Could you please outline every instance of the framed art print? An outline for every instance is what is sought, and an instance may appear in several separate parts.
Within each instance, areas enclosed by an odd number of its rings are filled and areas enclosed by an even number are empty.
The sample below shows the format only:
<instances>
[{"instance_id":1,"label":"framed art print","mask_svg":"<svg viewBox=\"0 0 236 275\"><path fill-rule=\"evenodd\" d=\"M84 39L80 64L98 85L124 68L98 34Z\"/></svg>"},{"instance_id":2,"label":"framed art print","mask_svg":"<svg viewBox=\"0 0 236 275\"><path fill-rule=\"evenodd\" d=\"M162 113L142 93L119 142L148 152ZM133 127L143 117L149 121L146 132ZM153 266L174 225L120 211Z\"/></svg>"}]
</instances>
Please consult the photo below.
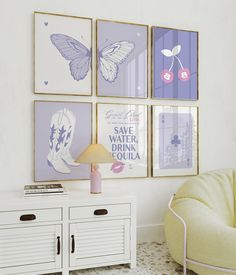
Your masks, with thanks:
<instances>
[{"instance_id":1,"label":"framed art print","mask_svg":"<svg viewBox=\"0 0 236 275\"><path fill-rule=\"evenodd\" d=\"M198 100L198 32L190 31L159 27L152 27L152 97L158 99L194 100Z\"/></svg>"},{"instance_id":2,"label":"framed art print","mask_svg":"<svg viewBox=\"0 0 236 275\"><path fill-rule=\"evenodd\" d=\"M91 103L70 102L56 101L35 101L35 181L75 180L82 179L89 179L91 170L89 165L76 163L75 160L90 143L91 145L92 131L92 108Z\"/></svg>"},{"instance_id":3,"label":"framed art print","mask_svg":"<svg viewBox=\"0 0 236 275\"><path fill-rule=\"evenodd\" d=\"M35 93L50 94L90 95L92 94L92 76L91 69L92 47L92 19L72 16L68 16L35 12Z\"/></svg>"},{"instance_id":4,"label":"framed art print","mask_svg":"<svg viewBox=\"0 0 236 275\"><path fill-rule=\"evenodd\" d=\"M153 148L152 155L152 174L154 177L159 176L175 176L194 175L198 174L198 107L187 107L165 106L152 106L152 144Z\"/></svg>"},{"instance_id":5,"label":"framed art print","mask_svg":"<svg viewBox=\"0 0 236 275\"><path fill-rule=\"evenodd\" d=\"M97 20L97 96L122 97L127 97L146 98L148 89L147 86L147 75L148 67L147 63L148 41L148 26L144 25L111 21L103 20Z\"/></svg>"},{"instance_id":6,"label":"framed art print","mask_svg":"<svg viewBox=\"0 0 236 275\"><path fill-rule=\"evenodd\" d=\"M103 144L116 160L116 162L112 164L100 164L100 170L103 178L120 178L143 177L147 177L147 105L135 105L115 104L99 103L97 106L97 143Z\"/></svg>"}]
</instances>

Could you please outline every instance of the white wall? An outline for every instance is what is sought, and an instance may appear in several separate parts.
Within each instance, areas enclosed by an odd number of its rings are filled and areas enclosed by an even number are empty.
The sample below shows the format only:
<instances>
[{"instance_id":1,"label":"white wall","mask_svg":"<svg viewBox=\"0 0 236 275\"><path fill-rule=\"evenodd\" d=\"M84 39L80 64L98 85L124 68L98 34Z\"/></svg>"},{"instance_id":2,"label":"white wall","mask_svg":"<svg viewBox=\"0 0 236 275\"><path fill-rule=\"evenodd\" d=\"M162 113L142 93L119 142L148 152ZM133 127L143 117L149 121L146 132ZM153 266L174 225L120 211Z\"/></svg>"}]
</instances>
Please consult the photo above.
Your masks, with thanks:
<instances>
[{"instance_id":1,"label":"white wall","mask_svg":"<svg viewBox=\"0 0 236 275\"><path fill-rule=\"evenodd\" d=\"M95 98L41 95L33 95L33 11L40 11L90 17L104 19L110 19L185 29L195 30L200 32L199 66L200 100L191 104L200 106L200 172L218 168L235 167L236 145L236 118L235 113L236 91L235 87L236 43L236 37L235 33L236 21L235 14L236 4L235 0L170 0L166 1L156 0L50 0L42 0L38 1L30 0L0 0L0 111L0 172L1 178L0 191L22 190L24 184L33 183L33 100L37 99L56 100L95 101ZM137 195L138 205L138 223L140 240L157 240L162 238L161 232L164 213L167 207L167 202L170 196L182 183L187 178L168 178L156 179L149 178L145 179L119 180L107 180L103 182L104 187L116 191L121 190ZM67 183L72 188L80 188L88 191L88 181L79 182ZM127 102L127 99L117 99L116 102ZM142 100L142 103L150 103L150 100ZM186 106L189 102L178 102ZM140 100L132 100L132 102L140 103ZM168 104L168 101L162 101L161 104ZM108 99L99 99L100 103Z\"/></svg>"}]
</instances>

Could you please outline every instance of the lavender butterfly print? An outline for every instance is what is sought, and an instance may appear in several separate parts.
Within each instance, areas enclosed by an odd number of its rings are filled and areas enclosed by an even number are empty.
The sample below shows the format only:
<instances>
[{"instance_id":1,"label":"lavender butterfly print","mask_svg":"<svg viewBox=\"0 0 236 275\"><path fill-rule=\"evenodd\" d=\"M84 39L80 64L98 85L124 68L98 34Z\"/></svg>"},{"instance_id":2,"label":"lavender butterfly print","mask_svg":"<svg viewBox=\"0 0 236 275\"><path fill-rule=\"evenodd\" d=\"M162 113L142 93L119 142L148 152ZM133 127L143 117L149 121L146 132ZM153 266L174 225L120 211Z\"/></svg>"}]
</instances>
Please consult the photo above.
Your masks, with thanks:
<instances>
[{"instance_id":1,"label":"lavender butterfly print","mask_svg":"<svg viewBox=\"0 0 236 275\"><path fill-rule=\"evenodd\" d=\"M62 34L52 34L50 37L52 44L57 48L60 53L66 60L70 61L69 65L71 76L77 81L83 80L86 77L91 66L91 49L89 49L80 42L77 40L69 36Z\"/></svg>"},{"instance_id":2,"label":"lavender butterfly print","mask_svg":"<svg viewBox=\"0 0 236 275\"><path fill-rule=\"evenodd\" d=\"M69 66L72 77L77 81L83 80L86 76L91 66L91 49L89 49L77 40L69 36L62 34L52 34L50 37L52 44L57 48L60 53L66 60L70 61ZM134 43L126 41L120 41L111 44L102 49L98 53L98 64L99 70L101 74L106 81L111 83L114 82L117 77L119 70L119 65L125 61L134 49L135 46Z\"/></svg>"},{"instance_id":3,"label":"lavender butterfly print","mask_svg":"<svg viewBox=\"0 0 236 275\"><path fill-rule=\"evenodd\" d=\"M105 80L111 83L114 82L117 77L119 70L119 65L125 61L134 49L135 47L134 43L126 41L120 41L109 45L102 49L98 51L98 58L99 70L101 74Z\"/></svg>"}]
</instances>

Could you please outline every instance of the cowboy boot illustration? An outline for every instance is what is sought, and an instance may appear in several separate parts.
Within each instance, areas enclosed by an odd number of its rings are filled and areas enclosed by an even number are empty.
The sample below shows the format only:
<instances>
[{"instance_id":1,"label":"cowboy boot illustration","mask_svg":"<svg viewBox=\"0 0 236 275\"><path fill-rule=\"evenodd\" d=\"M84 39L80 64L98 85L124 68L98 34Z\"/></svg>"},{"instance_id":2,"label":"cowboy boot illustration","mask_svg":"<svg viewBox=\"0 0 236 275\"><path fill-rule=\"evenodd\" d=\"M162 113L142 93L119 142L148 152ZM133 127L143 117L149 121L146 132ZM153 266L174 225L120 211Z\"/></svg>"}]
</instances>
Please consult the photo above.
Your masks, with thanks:
<instances>
[{"instance_id":1,"label":"cowboy boot illustration","mask_svg":"<svg viewBox=\"0 0 236 275\"><path fill-rule=\"evenodd\" d=\"M66 134L64 142L64 146L61 154L61 158L69 165L74 166L79 166L80 164L75 162L74 158L71 156L70 149L73 139L76 122L76 118L74 114L69 110L66 110L64 114L67 118L70 123L70 125Z\"/></svg>"},{"instance_id":2,"label":"cowboy boot illustration","mask_svg":"<svg viewBox=\"0 0 236 275\"><path fill-rule=\"evenodd\" d=\"M53 167L57 172L62 173L68 174L71 172L70 170L62 159L61 155L64 148L64 144L66 136L66 132L67 133L70 126L70 122L67 117L68 116L65 116L66 109L65 109L57 111L55 114L54 113L51 119L50 129L49 146L49 153L47 158L48 164L48 165Z\"/></svg>"}]
</instances>

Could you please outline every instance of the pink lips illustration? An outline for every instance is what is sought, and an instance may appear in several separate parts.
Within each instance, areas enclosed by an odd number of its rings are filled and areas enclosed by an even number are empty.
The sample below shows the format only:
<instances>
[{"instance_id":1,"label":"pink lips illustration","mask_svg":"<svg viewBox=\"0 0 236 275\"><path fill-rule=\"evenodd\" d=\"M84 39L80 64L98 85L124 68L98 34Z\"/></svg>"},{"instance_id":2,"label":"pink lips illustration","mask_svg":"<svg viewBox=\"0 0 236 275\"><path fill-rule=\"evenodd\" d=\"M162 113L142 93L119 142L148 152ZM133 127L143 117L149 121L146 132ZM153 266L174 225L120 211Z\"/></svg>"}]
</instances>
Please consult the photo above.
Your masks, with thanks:
<instances>
[{"instance_id":1,"label":"pink lips illustration","mask_svg":"<svg viewBox=\"0 0 236 275\"><path fill-rule=\"evenodd\" d=\"M114 173L119 173L123 171L125 164L119 161L115 162L111 167L111 171Z\"/></svg>"}]
</instances>

